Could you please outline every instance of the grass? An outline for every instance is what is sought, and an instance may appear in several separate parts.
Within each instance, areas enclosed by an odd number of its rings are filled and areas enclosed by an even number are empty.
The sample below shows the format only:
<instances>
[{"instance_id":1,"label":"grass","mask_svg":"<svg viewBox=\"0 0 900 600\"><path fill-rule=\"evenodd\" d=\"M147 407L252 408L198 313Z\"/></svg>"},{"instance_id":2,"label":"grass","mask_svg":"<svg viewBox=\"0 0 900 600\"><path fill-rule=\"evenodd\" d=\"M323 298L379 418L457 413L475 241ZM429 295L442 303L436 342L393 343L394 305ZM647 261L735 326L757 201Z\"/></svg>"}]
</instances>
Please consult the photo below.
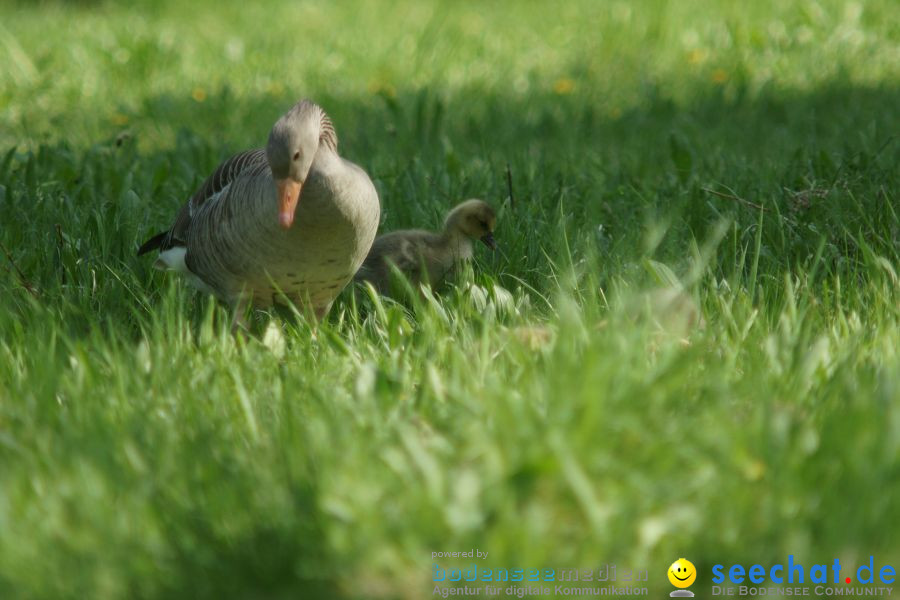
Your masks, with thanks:
<instances>
[{"instance_id":1,"label":"grass","mask_svg":"<svg viewBox=\"0 0 900 600\"><path fill-rule=\"evenodd\" d=\"M481 567L596 567L608 563L649 570L651 595L669 592L663 571L679 555L693 559L705 595L713 564L784 562L789 553L808 563L900 563L900 546L890 524L900 521L900 203L900 10L893 1L645 2L160 3L129 8L106 2L0 4L0 241L7 250L0 268L0 598L418 598L432 595L432 552L477 549L491 553ZM176 208L227 153L261 144L274 119L302 95L317 99L333 115L343 154L369 171L383 200L383 230L436 225L452 202L482 196L500 209L497 254L482 253L454 291L407 306L347 291L315 333L304 319L267 316L268 332L257 339L229 336L226 311L134 255L139 242L168 224ZM706 327L693 326L681 311L653 309L654 288L675 279L697 303ZM440 560L441 566L468 566L473 560Z\"/></svg>"}]
</instances>

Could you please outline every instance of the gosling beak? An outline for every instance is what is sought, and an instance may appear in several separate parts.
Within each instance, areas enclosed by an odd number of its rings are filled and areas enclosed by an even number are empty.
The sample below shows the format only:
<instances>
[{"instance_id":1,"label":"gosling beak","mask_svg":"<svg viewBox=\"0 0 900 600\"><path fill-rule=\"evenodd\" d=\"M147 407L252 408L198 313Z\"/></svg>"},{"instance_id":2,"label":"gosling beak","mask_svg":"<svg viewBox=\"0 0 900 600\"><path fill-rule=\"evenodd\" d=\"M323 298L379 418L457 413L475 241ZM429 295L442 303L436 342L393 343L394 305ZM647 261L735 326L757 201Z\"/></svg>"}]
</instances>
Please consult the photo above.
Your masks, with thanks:
<instances>
[{"instance_id":1,"label":"gosling beak","mask_svg":"<svg viewBox=\"0 0 900 600\"><path fill-rule=\"evenodd\" d=\"M492 250L496 250L496 242L491 231L480 238L479 240Z\"/></svg>"},{"instance_id":2,"label":"gosling beak","mask_svg":"<svg viewBox=\"0 0 900 600\"><path fill-rule=\"evenodd\" d=\"M292 226L294 219L294 215L301 192L302 184L289 178L276 180L279 208L279 223L282 228L288 229Z\"/></svg>"}]
</instances>

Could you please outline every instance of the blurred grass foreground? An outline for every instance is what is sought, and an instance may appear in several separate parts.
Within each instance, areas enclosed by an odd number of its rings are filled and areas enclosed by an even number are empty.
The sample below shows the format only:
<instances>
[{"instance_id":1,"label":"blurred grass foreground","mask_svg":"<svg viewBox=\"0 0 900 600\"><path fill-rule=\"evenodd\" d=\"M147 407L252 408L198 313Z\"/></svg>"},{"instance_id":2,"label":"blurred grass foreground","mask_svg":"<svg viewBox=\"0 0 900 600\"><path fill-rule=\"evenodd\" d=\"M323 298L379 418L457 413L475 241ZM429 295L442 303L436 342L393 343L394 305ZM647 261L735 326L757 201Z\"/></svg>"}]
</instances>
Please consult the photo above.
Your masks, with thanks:
<instances>
[{"instance_id":1,"label":"blurred grass foreground","mask_svg":"<svg viewBox=\"0 0 900 600\"><path fill-rule=\"evenodd\" d=\"M707 594L713 564L831 563L900 563L893 523L900 522L900 226L897 195L900 149L900 5L895 0L448 2L7 2L0 5L0 588L5 599L262 598L430 598L435 562L443 568L597 568L612 564L648 572L650 594L669 593L665 570L679 556L698 567L697 594ZM226 311L134 255L139 242L167 225L180 204L227 154L263 143L273 120L301 96L317 99L332 115L344 155L369 171L383 201L383 229L438 226L446 209L461 198L482 197L499 209L498 253L483 252L450 293L402 304L348 290L316 332L304 319L271 314L259 339L229 336ZM432 552L477 549L489 558L432 558Z\"/></svg>"}]
</instances>

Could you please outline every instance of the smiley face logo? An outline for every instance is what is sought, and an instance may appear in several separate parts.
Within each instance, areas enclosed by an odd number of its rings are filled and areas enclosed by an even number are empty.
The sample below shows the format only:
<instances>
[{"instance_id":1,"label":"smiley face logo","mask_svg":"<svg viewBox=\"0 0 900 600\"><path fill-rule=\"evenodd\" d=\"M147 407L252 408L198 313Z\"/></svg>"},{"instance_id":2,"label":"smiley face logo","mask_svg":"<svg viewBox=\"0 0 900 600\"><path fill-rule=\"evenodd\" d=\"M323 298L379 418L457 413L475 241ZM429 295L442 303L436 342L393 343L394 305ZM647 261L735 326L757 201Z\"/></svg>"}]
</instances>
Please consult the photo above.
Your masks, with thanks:
<instances>
[{"instance_id":1,"label":"smiley face logo","mask_svg":"<svg viewBox=\"0 0 900 600\"><path fill-rule=\"evenodd\" d=\"M687 588L696 580L696 569L692 563L684 558L680 558L670 565L668 572L668 578L672 585L679 588Z\"/></svg>"}]
</instances>

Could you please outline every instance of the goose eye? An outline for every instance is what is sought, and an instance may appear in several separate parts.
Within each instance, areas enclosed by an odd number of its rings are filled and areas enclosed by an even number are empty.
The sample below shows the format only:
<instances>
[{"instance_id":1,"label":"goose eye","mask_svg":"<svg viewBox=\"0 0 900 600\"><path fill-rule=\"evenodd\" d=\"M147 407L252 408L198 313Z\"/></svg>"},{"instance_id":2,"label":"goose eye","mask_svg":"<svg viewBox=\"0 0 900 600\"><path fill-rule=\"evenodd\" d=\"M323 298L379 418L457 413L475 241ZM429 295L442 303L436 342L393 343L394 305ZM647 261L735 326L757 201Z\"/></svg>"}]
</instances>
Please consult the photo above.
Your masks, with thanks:
<instances>
[{"instance_id":1,"label":"goose eye","mask_svg":"<svg viewBox=\"0 0 900 600\"><path fill-rule=\"evenodd\" d=\"M293 160L295 161L299 160L300 156L300 152L298 151L296 151L293 155Z\"/></svg>"}]
</instances>

